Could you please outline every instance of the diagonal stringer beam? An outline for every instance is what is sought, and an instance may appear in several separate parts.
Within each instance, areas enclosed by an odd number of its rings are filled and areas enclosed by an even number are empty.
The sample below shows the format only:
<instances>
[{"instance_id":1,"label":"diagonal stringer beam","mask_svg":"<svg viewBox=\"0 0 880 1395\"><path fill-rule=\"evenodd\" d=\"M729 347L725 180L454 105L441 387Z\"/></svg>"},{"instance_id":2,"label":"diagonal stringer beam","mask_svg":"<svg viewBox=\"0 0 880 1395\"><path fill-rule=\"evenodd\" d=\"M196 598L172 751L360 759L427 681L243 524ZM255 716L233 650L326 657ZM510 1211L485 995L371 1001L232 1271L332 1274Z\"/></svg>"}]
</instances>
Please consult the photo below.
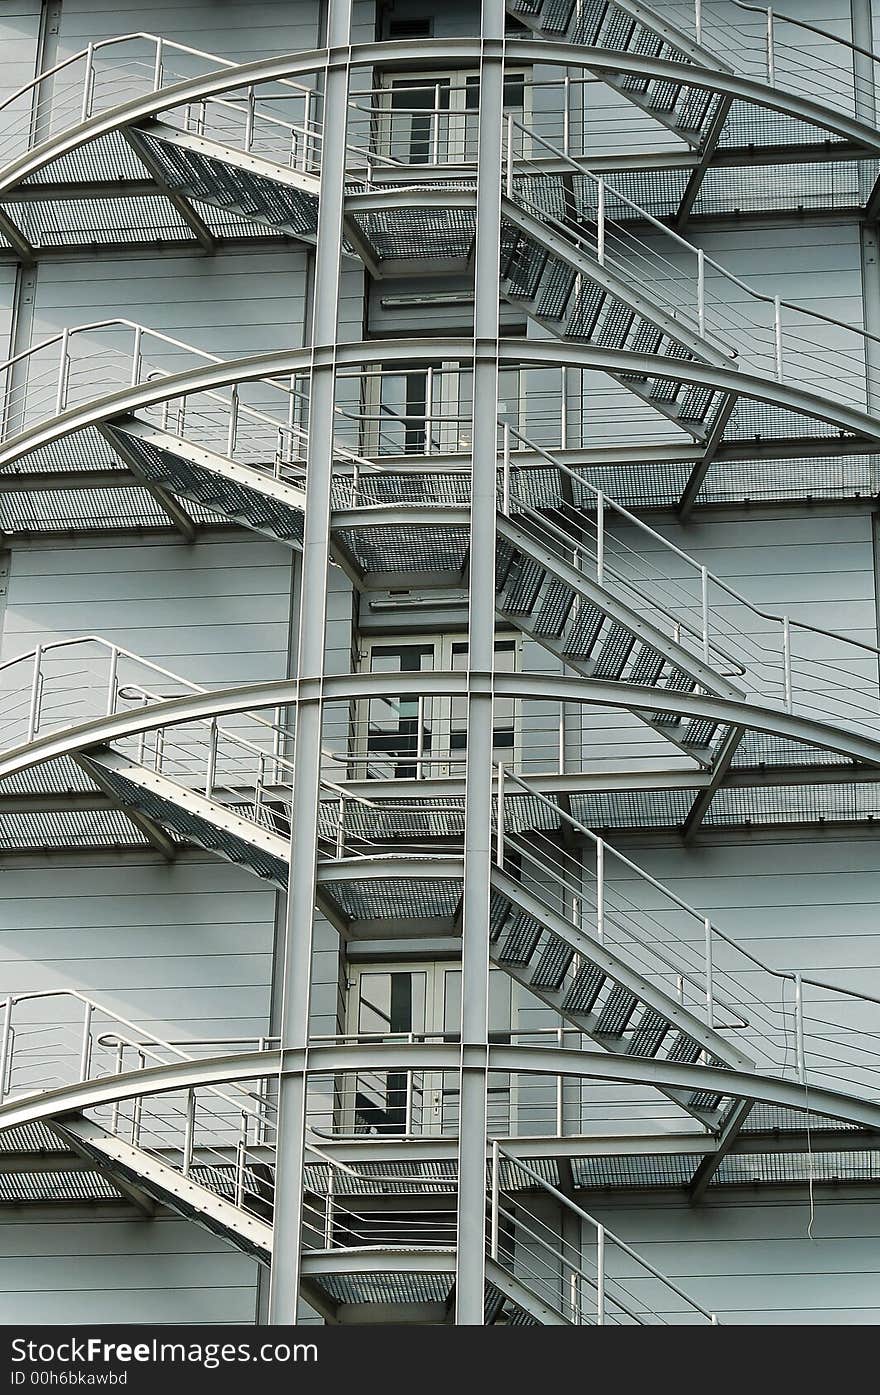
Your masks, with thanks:
<instances>
[{"instance_id":1,"label":"diagonal stringer beam","mask_svg":"<svg viewBox=\"0 0 880 1395\"><path fill-rule=\"evenodd\" d=\"M216 252L218 240L187 198L169 186L159 164L153 157L146 143L137 139L136 133L132 128L122 127L121 133L127 144L148 171L158 190L169 202L188 227L204 251L208 253Z\"/></svg>"},{"instance_id":2,"label":"diagonal stringer beam","mask_svg":"<svg viewBox=\"0 0 880 1395\"><path fill-rule=\"evenodd\" d=\"M113 451L131 471L140 486L150 494L186 542L192 542L196 539L197 525L191 516L170 493L146 478L134 453L127 450L119 434L108 429L105 423L97 422L96 429Z\"/></svg>"}]
</instances>

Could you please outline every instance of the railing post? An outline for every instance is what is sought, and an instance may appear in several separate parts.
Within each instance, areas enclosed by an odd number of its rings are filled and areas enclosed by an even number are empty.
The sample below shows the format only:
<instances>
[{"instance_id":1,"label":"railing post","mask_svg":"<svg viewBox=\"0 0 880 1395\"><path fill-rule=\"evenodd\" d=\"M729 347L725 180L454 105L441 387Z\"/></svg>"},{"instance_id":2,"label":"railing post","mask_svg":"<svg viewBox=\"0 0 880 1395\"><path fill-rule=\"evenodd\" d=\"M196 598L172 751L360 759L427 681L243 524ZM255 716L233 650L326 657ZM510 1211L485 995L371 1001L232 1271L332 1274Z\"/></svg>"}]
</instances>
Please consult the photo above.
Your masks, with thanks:
<instances>
[{"instance_id":1,"label":"railing post","mask_svg":"<svg viewBox=\"0 0 880 1395\"><path fill-rule=\"evenodd\" d=\"M705 337L706 329L705 296L705 256L704 251L701 247L697 252L697 308L699 333L701 337Z\"/></svg>"},{"instance_id":2,"label":"railing post","mask_svg":"<svg viewBox=\"0 0 880 1395\"><path fill-rule=\"evenodd\" d=\"M420 695L417 702L417 717L416 746L416 780L424 779L424 759L425 701L424 696Z\"/></svg>"},{"instance_id":3,"label":"railing post","mask_svg":"<svg viewBox=\"0 0 880 1395\"><path fill-rule=\"evenodd\" d=\"M597 1275L597 1312L596 1321L599 1326L605 1325L605 1228L601 1225L597 1225L597 1255L596 1259Z\"/></svg>"},{"instance_id":4,"label":"railing post","mask_svg":"<svg viewBox=\"0 0 880 1395\"><path fill-rule=\"evenodd\" d=\"M564 1076L560 1074L556 1078L556 1137L561 1138L564 1134ZM565 1045L565 1028L559 1026L556 1030L557 1046L561 1050Z\"/></svg>"},{"instance_id":5,"label":"railing post","mask_svg":"<svg viewBox=\"0 0 880 1395\"><path fill-rule=\"evenodd\" d=\"M132 1147L139 1146L141 1130L143 1096L139 1093L135 1098L133 1104L130 1140ZM138 1069L144 1070L146 1063L146 1059L143 1053L138 1052Z\"/></svg>"},{"instance_id":6,"label":"railing post","mask_svg":"<svg viewBox=\"0 0 880 1395\"><path fill-rule=\"evenodd\" d=\"M604 177L600 176L597 181L598 188L597 211L597 258L600 265L605 265L606 219L606 190Z\"/></svg>"},{"instance_id":7,"label":"railing post","mask_svg":"<svg viewBox=\"0 0 880 1395\"><path fill-rule=\"evenodd\" d=\"M497 766L496 830L496 865L503 870L505 847L504 817L505 813L504 766L500 761Z\"/></svg>"},{"instance_id":8,"label":"railing post","mask_svg":"<svg viewBox=\"0 0 880 1395\"><path fill-rule=\"evenodd\" d=\"M189 1176L192 1164L194 1147L196 1103L195 1089L189 1088L187 1092L184 1141L182 1168L182 1173L185 1178Z\"/></svg>"},{"instance_id":9,"label":"railing post","mask_svg":"<svg viewBox=\"0 0 880 1395\"><path fill-rule=\"evenodd\" d=\"M510 514L510 425L505 422L502 428L503 449L502 460L502 513L508 518Z\"/></svg>"},{"instance_id":10,"label":"railing post","mask_svg":"<svg viewBox=\"0 0 880 1395\"><path fill-rule=\"evenodd\" d=\"M605 523L605 499L604 494L601 490L596 493L597 519L597 555L596 568L597 582L600 586L604 584L604 553L605 539L604 535Z\"/></svg>"},{"instance_id":11,"label":"railing post","mask_svg":"<svg viewBox=\"0 0 880 1395\"><path fill-rule=\"evenodd\" d=\"M777 381L782 382L784 377L783 350L781 312L781 298L777 295L773 298L774 310L774 331L775 353L775 370Z\"/></svg>"},{"instance_id":12,"label":"railing post","mask_svg":"<svg viewBox=\"0 0 880 1395\"><path fill-rule=\"evenodd\" d=\"M250 152L253 144L255 117L255 89L251 85L248 90L246 123L245 128L245 140L244 149L246 153Z\"/></svg>"},{"instance_id":13,"label":"railing post","mask_svg":"<svg viewBox=\"0 0 880 1395\"><path fill-rule=\"evenodd\" d=\"M340 794L338 802L338 816L336 836L336 859L340 860L344 857L345 839L345 802L344 795Z\"/></svg>"},{"instance_id":14,"label":"railing post","mask_svg":"<svg viewBox=\"0 0 880 1395\"><path fill-rule=\"evenodd\" d=\"M325 1211L324 1248L328 1250L333 1249L333 1234L335 1215L335 1171L332 1163L328 1163L328 1178Z\"/></svg>"},{"instance_id":15,"label":"railing post","mask_svg":"<svg viewBox=\"0 0 880 1395\"><path fill-rule=\"evenodd\" d=\"M243 1205L244 1195L244 1177L247 1134L247 1114L242 1110L239 1128L239 1138L236 1145L236 1170L235 1203L240 1209Z\"/></svg>"},{"instance_id":16,"label":"railing post","mask_svg":"<svg viewBox=\"0 0 880 1395\"><path fill-rule=\"evenodd\" d=\"M308 169L311 140L311 116L313 96L312 90L308 89L305 96L303 118L304 131L302 145L301 167L304 171Z\"/></svg>"},{"instance_id":17,"label":"railing post","mask_svg":"<svg viewBox=\"0 0 880 1395\"><path fill-rule=\"evenodd\" d=\"M157 92L161 89L163 77L163 37L158 37L156 41L156 50L154 63L153 82L153 90Z\"/></svg>"},{"instance_id":18,"label":"railing post","mask_svg":"<svg viewBox=\"0 0 880 1395\"><path fill-rule=\"evenodd\" d=\"M66 402L69 361L69 345L70 331L66 326L62 333L60 352L59 372L55 408L55 414L59 415L64 409Z\"/></svg>"},{"instance_id":19,"label":"railing post","mask_svg":"<svg viewBox=\"0 0 880 1395\"><path fill-rule=\"evenodd\" d=\"M79 1080L82 1082L88 1080L91 1058L91 1026L93 1011L92 1004L87 1002L84 1006L83 1034L81 1047Z\"/></svg>"},{"instance_id":20,"label":"railing post","mask_svg":"<svg viewBox=\"0 0 880 1395\"><path fill-rule=\"evenodd\" d=\"M704 660L708 665L710 658L709 621L709 585L707 568L704 564L700 569L701 579L701 616L703 656Z\"/></svg>"},{"instance_id":21,"label":"railing post","mask_svg":"<svg viewBox=\"0 0 880 1395\"><path fill-rule=\"evenodd\" d=\"M512 200L514 193L513 146L514 120L512 113L508 113L506 121L507 139L507 149L505 189L508 198Z\"/></svg>"},{"instance_id":22,"label":"railing post","mask_svg":"<svg viewBox=\"0 0 880 1395\"><path fill-rule=\"evenodd\" d=\"M141 363L142 327L139 325L135 327L133 340L132 361L131 386L136 386L140 381Z\"/></svg>"},{"instance_id":23,"label":"railing post","mask_svg":"<svg viewBox=\"0 0 880 1395\"><path fill-rule=\"evenodd\" d=\"M115 645L110 648L110 660L107 693L107 716L112 716L115 711L117 692L117 684L119 653L118 649Z\"/></svg>"},{"instance_id":24,"label":"railing post","mask_svg":"<svg viewBox=\"0 0 880 1395\"><path fill-rule=\"evenodd\" d=\"M604 943L605 897L605 879L604 875L605 861L605 843L601 838L597 841L596 848L597 905L597 938L600 943Z\"/></svg>"},{"instance_id":25,"label":"railing post","mask_svg":"<svg viewBox=\"0 0 880 1395\"><path fill-rule=\"evenodd\" d=\"M11 1022L13 1002L12 996L8 995L5 1000L3 1009L2 1024L0 1028L0 1105L6 1096L8 1070L11 1057L10 1049L11 1039Z\"/></svg>"},{"instance_id":26,"label":"railing post","mask_svg":"<svg viewBox=\"0 0 880 1395\"><path fill-rule=\"evenodd\" d=\"M33 740L39 724L41 694L43 681L41 667L43 650L42 645L38 644L35 649L34 656L34 667L30 699L27 734L27 741Z\"/></svg>"},{"instance_id":27,"label":"railing post","mask_svg":"<svg viewBox=\"0 0 880 1395\"><path fill-rule=\"evenodd\" d=\"M81 121L85 122L90 115L93 92L94 72L94 43L90 42L87 47L85 72L81 113Z\"/></svg>"},{"instance_id":28,"label":"railing post","mask_svg":"<svg viewBox=\"0 0 880 1395\"><path fill-rule=\"evenodd\" d=\"M231 392L230 411L226 451L228 457L233 458L236 446L238 422L239 397L237 385L233 385Z\"/></svg>"},{"instance_id":29,"label":"railing post","mask_svg":"<svg viewBox=\"0 0 880 1395\"><path fill-rule=\"evenodd\" d=\"M563 80L564 99L563 114L563 152L566 156L570 156L570 123L570 95L571 81L570 76L567 71Z\"/></svg>"},{"instance_id":30,"label":"railing post","mask_svg":"<svg viewBox=\"0 0 880 1395\"><path fill-rule=\"evenodd\" d=\"M794 976L795 984L796 1053L797 1069L799 1078L802 1083L807 1084L804 1024L803 990L802 975L797 971Z\"/></svg>"},{"instance_id":31,"label":"railing post","mask_svg":"<svg viewBox=\"0 0 880 1395\"><path fill-rule=\"evenodd\" d=\"M406 1073L405 1124L405 1136L411 1137L413 1132L414 1102L414 1071L410 1068ZM411 1032L408 1035L408 1043L412 1046L415 1042L415 1034Z\"/></svg>"},{"instance_id":32,"label":"railing post","mask_svg":"<svg viewBox=\"0 0 880 1395\"><path fill-rule=\"evenodd\" d=\"M694 11L694 26L695 40L698 44L702 44L702 0L695 0Z\"/></svg>"},{"instance_id":33,"label":"railing post","mask_svg":"<svg viewBox=\"0 0 880 1395\"><path fill-rule=\"evenodd\" d=\"M431 133L432 164L436 165L440 163L440 87L438 83L434 89L434 106L432 114Z\"/></svg>"},{"instance_id":34,"label":"railing post","mask_svg":"<svg viewBox=\"0 0 880 1395\"><path fill-rule=\"evenodd\" d=\"M784 688L784 700L786 711L792 713L793 707L791 646L790 621L788 615L783 615L783 666Z\"/></svg>"},{"instance_id":35,"label":"railing post","mask_svg":"<svg viewBox=\"0 0 880 1395\"><path fill-rule=\"evenodd\" d=\"M704 918L705 944L705 978L706 1000L706 1014L707 1024L710 1028L714 1028L714 974L713 955L712 926L710 918Z\"/></svg>"},{"instance_id":36,"label":"railing post","mask_svg":"<svg viewBox=\"0 0 880 1395\"><path fill-rule=\"evenodd\" d=\"M265 755L261 752L258 759L258 769L254 792L254 813L255 821L259 822L262 812L262 808L264 793L265 771Z\"/></svg>"},{"instance_id":37,"label":"railing post","mask_svg":"<svg viewBox=\"0 0 880 1395\"><path fill-rule=\"evenodd\" d=\"M124 1043L120 1040L117 1045L117 1048L114 1073L118 1075L122 1073L124 1068ZM111 1114L111 1132L114 1136L118 1133L120 1112L120 1104L118 1100L113 1103Z\"/></svg>"},{"instance_id":38,"label":"railing post","mask_svg":"<svg viewBox=\"0 0 880 1395\"><path fill-rule=\"evenodd\" d=\"M212 717L209 732L208 755L205 782L205 794L208 799L212 798L216 773L216 767L218 740L218 732L217 719Z\"/></svg>"},{"instance_id":39,"label":"railing post","mask_svg":"<svg viewBox=\"0 0 880 1395\"><path fill-rule=\"evenodd\" d=\"M490 1256L493 1262L498 1262L500 1222L499 1210L500 1188L500 1160L499 1145L497 1139L492 1139L491 1168L491 1198L490 1221Z\"/></svg>"},{"instance_id":40,"label":"railing post","mask_svg":"<svg viewBox=\"0 0 880 1395\"><path fill-rule=\"evenodd\" d=\"M767 7L767 29L766 33L767 51L767 79L770 86L775 85L775 54L774 31L774 17L773 8Z\"/></svg>"}]
</instances>

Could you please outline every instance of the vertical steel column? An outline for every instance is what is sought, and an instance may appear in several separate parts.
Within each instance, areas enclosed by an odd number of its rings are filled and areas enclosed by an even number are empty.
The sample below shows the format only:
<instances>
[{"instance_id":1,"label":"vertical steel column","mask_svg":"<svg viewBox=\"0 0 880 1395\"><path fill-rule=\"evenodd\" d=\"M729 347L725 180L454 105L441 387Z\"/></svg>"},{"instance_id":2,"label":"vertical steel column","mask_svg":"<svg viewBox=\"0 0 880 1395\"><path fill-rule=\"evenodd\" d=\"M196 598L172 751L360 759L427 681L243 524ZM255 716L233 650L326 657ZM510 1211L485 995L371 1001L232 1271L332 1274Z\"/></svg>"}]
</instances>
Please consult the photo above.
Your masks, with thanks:
<instances>
[{"instance_id":1,"label":"vertical steel column","mask_svg":"<svg viewBox=\"0 0 880 1395\"><path fill-rule=\"evenodd\" d=\"M482 0L474 311L473 446L470 545L468 700L465 838L464 858L458 1227L456 1282L456 1324L481 1326L484 1320L489 946L489 912L491 860L495 558L500 241L505 7L502 0Z\"/></svg>"},{"instance_id":2,"label":"vertical steel column","mask_svg":"<svg viewBox=\"0 0 880 1395\"><path fill-rule=\"evenodd\" d=\"M272 1263L269 1297L269 1323L282 1324L296 1322L300 1272L311 973L312 969L318 806L320 789L322 703L329 554L337 325L341 255L350 60L351 0L329 0L327 52L328 62L324 95L324 133L314 285L310 411L298 648L299 660L287 914L283 948L281 1035L283 1060L294 1069L280 1080Z\"/></svg>"}]
</instances>

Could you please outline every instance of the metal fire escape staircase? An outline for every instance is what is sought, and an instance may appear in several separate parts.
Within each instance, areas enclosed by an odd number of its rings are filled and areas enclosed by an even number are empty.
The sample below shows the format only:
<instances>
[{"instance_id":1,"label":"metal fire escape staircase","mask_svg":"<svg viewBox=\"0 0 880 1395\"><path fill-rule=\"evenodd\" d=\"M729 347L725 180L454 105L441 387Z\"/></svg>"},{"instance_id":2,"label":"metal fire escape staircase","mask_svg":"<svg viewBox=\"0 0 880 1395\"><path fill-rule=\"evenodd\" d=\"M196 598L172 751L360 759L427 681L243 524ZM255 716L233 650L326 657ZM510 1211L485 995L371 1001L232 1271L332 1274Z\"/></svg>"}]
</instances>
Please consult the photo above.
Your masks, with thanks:
<instances>
[{"instance_id":1,"label":"metal fire escape staircase","mask_svg":"<svg viewBox=\"0 0 880 1395\"><path fill-rule=\"evenodd\" d=\"M204 1081L205 1070L219 1064L202 1043L170 1042L75 991L50 991L10 996L0 1012L0 1129L10 1117L28 1117L62 1169L64 1149L90 1164L146 1216L161 1204L217 1235L262 1264L271 1264L277 1112L270 1082L278 1067L273 1043L266 1039L227 1043L241 1069L233 1080ZM376 1321L377 1305L394 1304L398 1319L448 1323L454 1306L456 1176L454 1162L350 1165L313 1135L307 1146L304 1181L303 1296L330 1322ZM688 1320L715 1322L714 1316L536 1170L495 1143L486 1164L486 1323L512 1325L641 1325L664 1321L671 1308ZM576 1244L548 1219L547 1203L578 1224Z\"/></svg>"}]
</instances>

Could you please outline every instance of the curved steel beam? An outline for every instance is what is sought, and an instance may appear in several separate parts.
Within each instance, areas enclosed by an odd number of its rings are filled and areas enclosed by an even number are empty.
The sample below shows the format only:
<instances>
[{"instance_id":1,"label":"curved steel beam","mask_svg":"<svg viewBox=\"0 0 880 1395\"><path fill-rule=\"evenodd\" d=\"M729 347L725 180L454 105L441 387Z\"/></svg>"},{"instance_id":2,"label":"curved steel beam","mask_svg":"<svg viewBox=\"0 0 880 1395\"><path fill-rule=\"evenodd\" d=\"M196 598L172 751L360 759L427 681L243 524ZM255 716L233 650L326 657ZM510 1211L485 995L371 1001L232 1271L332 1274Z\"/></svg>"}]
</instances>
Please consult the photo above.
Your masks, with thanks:
<instances>
[{"instance_id":1,"label":"curved steel beam","mask_svg":"<svg viewBox=\"0 0 880 1395\"><path fill-rule=\"evenodd\" d=\"M540 701L554 701L625 710L654 711L661 705L664 710L763 732L824 749L873 766L880 766L880 740L833 726L829 723L760 705L707 694L682 693L575 676L518 674L484 675L497 696ZM170 699L136 711L94 718L60 732L56 731L0 754L0 780L56 758L143 732L191 721L274 707L295 707L299 693L298 679L278 679ZM378 673L329 676L323 680L322 693L327 703L375 696L404 696L412 690L411 675ZM458 696L466 693L467 674L435 672L420 675L420 686L425 695Z\"/></svg>"},{"instance_id":2,"label":"curved steel beam","mask_svg":"<svg viewBox=\"0 0 880 1395\"><path fill-rule=\"evenodd\" d=\"M411 339L364 341L360 343L278 350L205 365L122 389L69 409L11 438L0 450L0 470L24 457L31 451L90 426L184 395L244 382L308 372L312 366L335 362L340 368L359 367L369 363L432 362L440 358L465 362L474 358L474 341L463 336L427 340ZM866 412L829 401L802 387L704 363L551 340L502 339L498 350L503 363L567 366L689 383L757 401L827 424L843 433L880 442L880 419Z\"/></svg>"},{"instance_id":3,"label":"curved steel beam","mask_svg":"<svg viewBox=\"0 0 880 1395\"><path fill-rule=\"evenodd\" d=\"M0 176L0 197L69 151L103 135L149 119L188 102L222 94L233 89L288 78L302 77L339 67L392 64L421 68L425 61L425 40L361 44L341 52L321 48L288 54L212 71L115 106L48 140L9 164ZM835 135L873 154L880 154L880 131L842 113L830 112L817 101L718 69L706 69L651 57L542 40L510 38L497 52L516 62L550 64L568 68L582 68L598 74L642 76L723 93L787 115ZM481 55L491 54L495 43L474 38L430 40L432 61L456 63L477 62Z\"/></svg>"},{"instance_id":4,"label":"curved steel beam","mask_svg":"<svg viewBox=\"0 0 880 1395\"><path fill-rule=\"evenodd\" d=\"M841 1120L876 1131L880 1129L880 1104L819 1086L807 1086L746 1071L564 1048L489 1045L489 1069L511 1073L562 1076L678 1090L705 1090ZM303 1061L295 1053L272 1050L172 1063L87 1082L67 1085L0 1106L0 1129L18 1127L119 1101L186 1089L262 1079L273 1075L298 1073ZM351 1045L315 1043L308 1048L308 1071L317 1075L348 1071L455 1071L469 1051L456 1043L362 1043Z\"/></svg>"}]
</instances>

